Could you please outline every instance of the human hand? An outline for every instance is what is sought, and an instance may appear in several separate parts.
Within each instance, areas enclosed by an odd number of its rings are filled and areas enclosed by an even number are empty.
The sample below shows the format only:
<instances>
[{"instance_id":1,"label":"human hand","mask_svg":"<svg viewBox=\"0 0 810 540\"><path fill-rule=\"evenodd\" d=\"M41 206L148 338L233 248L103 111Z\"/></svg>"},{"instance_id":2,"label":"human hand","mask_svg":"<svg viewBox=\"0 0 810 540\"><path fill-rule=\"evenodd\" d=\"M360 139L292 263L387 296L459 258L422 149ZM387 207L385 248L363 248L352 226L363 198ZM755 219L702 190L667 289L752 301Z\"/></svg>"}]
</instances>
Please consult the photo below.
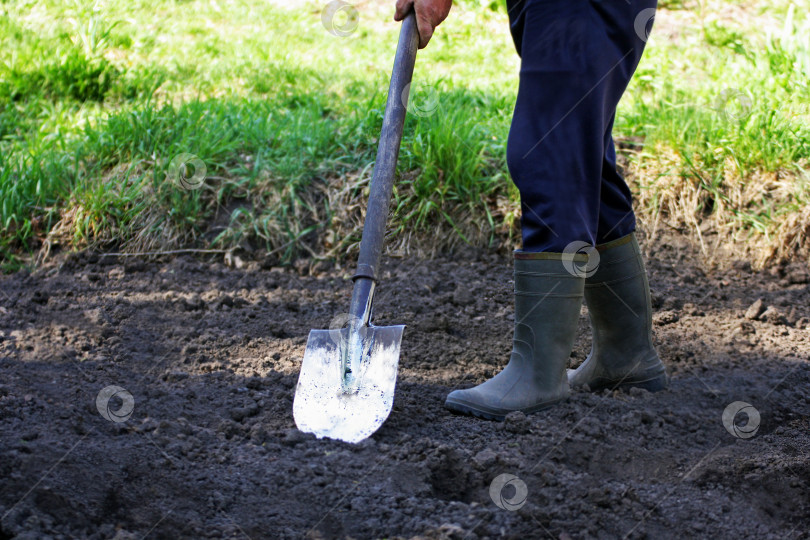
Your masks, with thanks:
<instances>
[{"instance_id":1,"label":"human hand","mask_svg":"<svg viewBox=\"0 0 810 540\"><path fill-rule=\"evenodd\" d=\"M397 0L394 19L401 22L413 7L415 12L417 27L420 38L419 43L419 49L425 48L433 34L436 27L447 18L453 0Z\"/></svg>"}]
</instances>

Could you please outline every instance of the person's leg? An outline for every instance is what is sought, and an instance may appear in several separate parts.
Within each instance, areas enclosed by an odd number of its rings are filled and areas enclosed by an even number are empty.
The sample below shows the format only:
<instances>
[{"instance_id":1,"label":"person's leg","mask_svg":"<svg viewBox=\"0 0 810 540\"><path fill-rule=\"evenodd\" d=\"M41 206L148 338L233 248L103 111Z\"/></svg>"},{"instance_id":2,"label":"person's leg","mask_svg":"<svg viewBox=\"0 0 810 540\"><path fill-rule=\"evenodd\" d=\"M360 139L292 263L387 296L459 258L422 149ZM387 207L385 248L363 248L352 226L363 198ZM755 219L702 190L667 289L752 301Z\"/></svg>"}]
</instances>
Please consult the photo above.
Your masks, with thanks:
<instances>
[{"instance_id":1,"label":"person's leg","mask_svg":"<svg viewBox=\"0 0 810 540\"><path fill-rule=\"evenodd\" d=\"M566 372L567 360L572 348L582 303L584 279L567 272L558 254L516 252L514 263L515 303L515 324L512 352L507 366L491 379L475 387L451 392L445 402L446 407L457 412L501 421L510 411L536 412L567 398L570 392Z\"/></svg>"},{"instance_id":2,"label":"person's leg","mask_svg":"<svg viewBox=\"0 0 810 540\"><path fill-rule=\"evenodd\" d=\"M568 396L568 382L564 372L576 332L584 276L566 266L564 253L571 242L580 241L597 244L607 144L614 111L641 54L636 42L626 34L635 34L633 6L611 0L507 1L514 40L521 58L520 85L508 141L507 160L512 177L521 194L523 248L515 253L515 327L512 356L504 371L472 389L456 390L447 397L446 407L458 412L499 419L512 410L537 411ZM612 200L613 184L606 186L605 200Z\"/></svg>"},{"instance_id":3,"label":"person's leg","mask_svg":"<svg viewBox=\"0 0 810 540\"><path fill-rule=\"evenodd\" d=\"M599 41L603 40L604 30L598 27L599 21L591 15L590 0L568 0L564 2L525 1L515 5L510 13L513 33L521 58L520 83L507 146L507 161L512 179L520 192L522 211L521 225L524 251L563 252L567 245L577 240L595 244L598 222L605 119L610 117L612 106L606 98L611 67L622 55L605 52Z\"/></svg>"},{"instance_id":4,"label":"person's leg","mask_svg":"<svg viewBox=\"0 0 810 540\"><path fill-rule=\"evenodd\" d=\"M593 274L587 277L584 296L588 307L593 339L591 353L579 368L569 371L569 381L572 386L587 385L592 391L604 388L637 386L652 391L664 389L668 383L664 367L652 343L651 305L649 286L640 250L634 234L635 223L630 190L616 168L616 157L612 134L613 116L605 132L597 240L598 264ZM649 27L642 24L648 23L655 0L634 0L633 7L641 24L636 26L636 32L630 35L614 32L620 47L634 48L633 71L643 50ZM610 9L603 9L600 13L609 28L617 24ZM618 4L604 7L615 9Z\"/></svg>"},{"instance_id":5,"label":"person's leg","mask_svg":"<svg viewBox=\"0 0 810 540\"><path fill-rule=\"evenodd\" d=\"M641 387L651 391L662 390L668 386L665 368L658 355L652 342L652 310L649 286L642 256L634 233L635 222L629 189L616 169L613 141L608 132L603 170L597 252L599 257L592 274L586 277L584 295L592 328L592 349L587 359L575 370L569 370L569 381L572 386L587 386L594 391L607 387Z\"/></svg>"},{"instance_id":6,"label":"person's leg","mask_svg":"<svg viewBox=\"0 0 810 540\"><path fill-rule=\"evenodd\" d=\"M600 33L587 11L589 0L568 0L564 2L532 1L511 5L510 18L517 48L522 57L519 90L508 142L507 159L513 179L520 190L523 207L523 249L515 253L515 325L512 354L506 368L493 378L474 388L454 391L447 397L446 406L455 411L499 420L514 409L532 413L568 397L568 383L565 370L574 339L583 295L584 277L569 271L563 259L564 247L574 239L594 242L597 228L604 128L601 119L604 114L601 62L595 61L591 35Z\"/></svg>"},{"instance_id":7,"label":"person's leg","mask_svg":"<svg viewBox=\"0 0 810 540\"><path fill-rule=\"evenodd\" d=\"M603 150L601 154L602 166L600 188L599 217L596 239L596 244L604 244L628 235L635 230L635 216L633 212L631 193L624 179L617 170L615 149L612 133L616 107L640 61L646 44L657 2L656 0L628 0L624 2L615 2L608 0L592 0L594 16L601 21L602 27L606 29L606 39L616 51L622 52L623 56L615 74L611 74L611 83L608 87L606 97L612 105L612 110L604 125ZM631 25L633 31L628 31Z\"/></svg>"},{"instance_id":8,"label":"person's leg","mask_svg":"<svg viewBox=\"0 0 810 540\"><path fill-rule=\"evenodd\" d=\"M629 188L617 169L615 149L612 134L613 118L611 118L605 136L604 153L601 176L599 218L596 238L597 246L626 236L636 230L636 220L632 205L632 196Z\"/></svg>"},{"instance_id":9,"label":"person's leg","mask_svg":"<svg viewBox=\"0 0 810 540\"><path fill-rule=\"evenodd\" d=\"M656 0L632 0L626 3L607 0L575 0L566 2L509 2L513 38L522 57L520 86L508 143L507 157L511 175L521 194L523 249L529 251L561 251L573 241L583 241L596 245L624 236L635 230L630 191L617 169L611 131L617 105L639 62L646 42L647 22L655 8Z\"/></svg>"}]
</instances>

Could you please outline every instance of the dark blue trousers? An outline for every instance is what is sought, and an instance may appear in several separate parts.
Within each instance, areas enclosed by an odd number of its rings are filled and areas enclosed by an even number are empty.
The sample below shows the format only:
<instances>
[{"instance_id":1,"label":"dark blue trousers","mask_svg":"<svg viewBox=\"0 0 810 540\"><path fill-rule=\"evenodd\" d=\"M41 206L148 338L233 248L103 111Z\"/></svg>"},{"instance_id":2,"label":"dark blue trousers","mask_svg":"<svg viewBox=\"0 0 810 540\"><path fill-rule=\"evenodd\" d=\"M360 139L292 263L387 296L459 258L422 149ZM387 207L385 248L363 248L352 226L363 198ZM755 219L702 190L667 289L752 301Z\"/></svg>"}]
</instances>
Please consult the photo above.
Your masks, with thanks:
<instances>
[{"instance_id":1,"label":"dark blue trousers","mask_svg":"<svg viewBox=\"0 0 810 540\"><path fill-rule=\"evenodd\" d=\"M573 241L582 241L597 245L625 236L636 229L630 190L617 170L612 130L617 105L640 60L657 0L507 0L512 34L521 62L519 89L507 145L507 162L511 176L521 195L523 250L561 252Z\"/></svg>"}]
</instances>

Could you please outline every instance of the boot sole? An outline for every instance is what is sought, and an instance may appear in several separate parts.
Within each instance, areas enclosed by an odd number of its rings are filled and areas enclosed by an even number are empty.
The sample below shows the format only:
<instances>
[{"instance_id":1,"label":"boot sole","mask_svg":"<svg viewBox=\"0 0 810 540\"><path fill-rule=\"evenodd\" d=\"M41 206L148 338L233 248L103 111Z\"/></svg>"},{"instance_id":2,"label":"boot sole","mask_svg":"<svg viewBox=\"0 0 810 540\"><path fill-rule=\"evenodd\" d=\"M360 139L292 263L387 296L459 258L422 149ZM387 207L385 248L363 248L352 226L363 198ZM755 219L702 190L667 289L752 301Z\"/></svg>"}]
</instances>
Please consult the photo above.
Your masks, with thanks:
<instances>
[{"instance_id":1,"label":"boot sole","mask_svg":"<svg viewBox=\"0 0 810 540\"><path fill-rule=\"evenodd\" d=\"M445 400L445 407L451 411L458 414L470 415L478 418L495 421L503 421L506 415L512 412L519 411L525 414L530 414L542 411L562 402L568 399L569 395L564 397L527 408L504 411L502 412L490 410L484 410L474 404L467 402L452 400Z\"/></svg>"}]
</instances>

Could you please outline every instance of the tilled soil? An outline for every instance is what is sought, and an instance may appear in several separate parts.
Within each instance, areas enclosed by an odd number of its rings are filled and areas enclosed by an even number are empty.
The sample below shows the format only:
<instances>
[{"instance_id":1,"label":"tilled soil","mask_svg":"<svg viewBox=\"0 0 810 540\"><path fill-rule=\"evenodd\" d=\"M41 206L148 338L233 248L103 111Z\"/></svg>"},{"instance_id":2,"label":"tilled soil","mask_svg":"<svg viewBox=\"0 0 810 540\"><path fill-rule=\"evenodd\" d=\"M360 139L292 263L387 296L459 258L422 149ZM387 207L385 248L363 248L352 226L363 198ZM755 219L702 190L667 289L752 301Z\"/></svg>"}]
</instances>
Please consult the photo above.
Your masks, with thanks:
<instances>
[{"instance_id":1,"label":"tilled soil","mask_svg":"<svg viewBox=\"0 0 810 540\"><path fill-rule=\"evenodd\" d=\"M389 259L375 308L377 324L406 323L396 398L390 418L375 435L358 445L317 438L297 431L291 414L294 390L309 328L328 328L333 317L347 309L350 291L349 271L322 264L297 269L267 268L251 262L238 269L192 258L153 261L77 255L35 272L0 277L0 538L379 538L383 537L468 538L810 538L810 328L810 276L805 262L758 273L743 264L729 264L726 270L703 270L693 252L674 241L648 254L655 309L654 337L671 376L671 388L655 395L642 390L573 393L569 401L536 415L512 414L503 424L454 415L441 406L449 390L479 383L497 372L509 356L513 318L510 257L475 253L433 260ZM130 417L105 419L95 403L101 390L115 384L133 395ZM737 437L724 427L721 413L736 400L748 403L760 413L760 427L750 438L741 412ZM590 346L587 313L584 307L572 367L584 360ZM517 477L500 491L490 495L492 481L504 473ZM109 412L127 404L120 393L110 401Z\"/></svg>"}]
</instances>

